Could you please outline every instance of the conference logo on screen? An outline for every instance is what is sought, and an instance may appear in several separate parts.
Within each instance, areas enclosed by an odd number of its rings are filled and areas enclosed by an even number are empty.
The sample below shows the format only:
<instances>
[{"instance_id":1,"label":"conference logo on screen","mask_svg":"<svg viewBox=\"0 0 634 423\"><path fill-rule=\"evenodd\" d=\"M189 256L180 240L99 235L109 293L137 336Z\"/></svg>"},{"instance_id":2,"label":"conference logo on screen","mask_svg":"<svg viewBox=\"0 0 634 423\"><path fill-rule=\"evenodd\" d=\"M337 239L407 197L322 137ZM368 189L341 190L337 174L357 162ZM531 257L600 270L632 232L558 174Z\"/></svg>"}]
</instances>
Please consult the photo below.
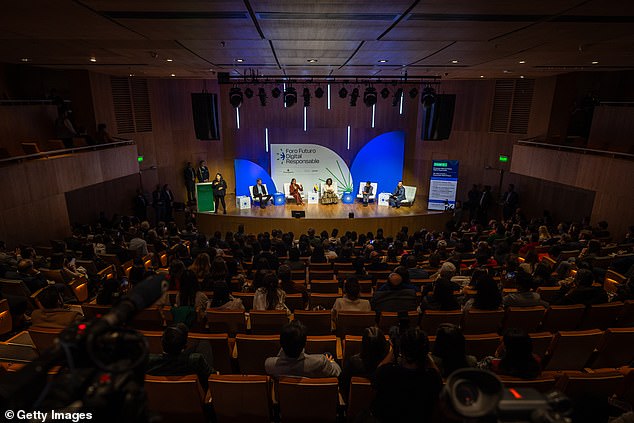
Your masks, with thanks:
<instances>
[{"instance_id":1,"label":"conference logo on screen","mask_svg":"<svg viewBox=\"0 0 634 423\"><path fill-rule=\"evenodd\" d=\"M280 164L295 165L301 165L305 164L308 165L319 164L321 160L317 157L317 149L313 148L304 148L299 147L295 148L286 148L284 149L280 148L280 152L276 153L276 159Z\"/></svg>"}]
</instances>

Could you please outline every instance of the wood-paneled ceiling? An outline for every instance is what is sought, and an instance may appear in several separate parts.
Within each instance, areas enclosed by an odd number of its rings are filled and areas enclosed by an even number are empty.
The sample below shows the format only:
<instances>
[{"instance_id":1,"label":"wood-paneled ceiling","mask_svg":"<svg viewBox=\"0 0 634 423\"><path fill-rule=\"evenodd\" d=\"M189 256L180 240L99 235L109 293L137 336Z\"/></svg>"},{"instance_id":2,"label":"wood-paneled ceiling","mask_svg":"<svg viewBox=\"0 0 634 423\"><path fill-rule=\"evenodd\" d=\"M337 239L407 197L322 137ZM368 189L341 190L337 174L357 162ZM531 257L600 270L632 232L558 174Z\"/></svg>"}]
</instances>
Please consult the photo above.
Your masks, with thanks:
<instances>
[{"instance_id":1,"label":"wood-paneled ceiling","mask_svg":"<svg viewBox=\"0 0 634 423\"><path fill-rule=\"evenodd\" d=\"M273 0L20 0L4 3L0 15L0 62L68 69L87 69L110 74L161 77L210 78L220 71L238 75L254 71L267 76L298 75L366 76L375 75L441 76L445 78L467 78L536 77L583 70L617 70L634 68L634 0L350 0L328 1Z\"/></svg>"}]
</instances>

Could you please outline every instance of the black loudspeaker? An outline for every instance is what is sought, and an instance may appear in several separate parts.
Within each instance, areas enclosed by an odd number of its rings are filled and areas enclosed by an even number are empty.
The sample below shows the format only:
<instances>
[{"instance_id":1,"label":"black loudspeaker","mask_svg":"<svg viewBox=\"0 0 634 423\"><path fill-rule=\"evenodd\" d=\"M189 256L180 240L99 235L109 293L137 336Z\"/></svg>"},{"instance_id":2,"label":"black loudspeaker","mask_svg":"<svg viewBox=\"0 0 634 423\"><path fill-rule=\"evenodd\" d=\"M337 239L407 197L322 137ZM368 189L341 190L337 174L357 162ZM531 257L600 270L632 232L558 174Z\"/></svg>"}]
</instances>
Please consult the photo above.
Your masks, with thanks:
<instances>
[{"instance_id":1,"label":"black loudspeaker","mask_svg":"<svg viewBox=\"0 0 634 423\"><path fill-rule=\"evenodd\" d=\"M348 215L348 218L352 219L356 216L354 216L354 212L350 212Z\"/></svg>"},{"instance_id":2,"label":"black loudspeaker","mask_svg":"<svg viewBox=\"0 0 634 423\"><path fill-rule=\"evenodd\" d=\"M422 126L421 140L441 140L448 139L451 132L455 107L456 95L450 94L444 94L440 95L436 95L436 101L428 107L422 107Z\"/></svg>"},{"instance_id":3,"label":"black loudspeaker","mask_svg":"<svg viewBox=\"0 0 634 423\"><path fill-rule=\"evenodd\" d=\"M200 140L220 140L219 127L218 109L217 100L217 95L208 93L191 93L192 103L192 108L196 138Z\"/></svg>"},{"instance_id":4,"label":"black loudspeaker","mask_svg":"<svg viewBox=\"0 0 634 423\"><path fill-rule=\"evenodd\" d=\"M294 218L305 218L305 211L301 210L297 210L299 211L291 211L291 216Z\"/></svg>"}]
</instances>

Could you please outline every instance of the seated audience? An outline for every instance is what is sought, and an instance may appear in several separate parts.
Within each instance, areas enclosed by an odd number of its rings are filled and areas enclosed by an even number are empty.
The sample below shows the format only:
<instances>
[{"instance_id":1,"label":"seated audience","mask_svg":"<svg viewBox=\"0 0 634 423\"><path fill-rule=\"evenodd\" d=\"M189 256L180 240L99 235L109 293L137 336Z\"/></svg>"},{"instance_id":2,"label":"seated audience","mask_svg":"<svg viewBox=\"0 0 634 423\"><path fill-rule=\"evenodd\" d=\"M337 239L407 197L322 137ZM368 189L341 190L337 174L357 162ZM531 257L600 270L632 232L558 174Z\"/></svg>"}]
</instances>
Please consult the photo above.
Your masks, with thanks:
<instances>
[{"instance_id":1,"label":"seated audience","mask_svg":"<svg viewBox=\"0 0 634 423\"><path fill-rule=\"evenodd\" d=\"M428 355L429 351L429 342L424 332L418 328L410 328L400 336L400 356L392 358L393 350L378 368L375 374L375 387L376 395L371 407L373 416L380 422L430 422L434 413L440 391L442 387L442 380L436 369L432 368Z\"/></svg>"},{"instance_id":2,"label":"seated audience","mask_svg":"<svg viewBox=\"0 0 634 423\"><path fill-rule=\"evenodd\" d=\"M417 266L417 261L415 255L408 255L405 262L410 279L426 279L430 277L427 271Z\"/></svg>"},{"instance_id":3,"label":"seated audience","mask_svg":"<svg viewBox=\"0 0 634 423\"><path fill-rule=\"evenodd\" d=\"M121 282L115 278L105 279L102 283L97 293L96 300L97 305L112 305L116 303L122 296L121 289Z\"/></svg>"},{"instance_id":4,"label":"seated audience","mask_svg":"<svg viewBox=\"0 0 634 423\"><path fill-rule=\"evenodd\" d=\"M17 264L17 271L7 271L4 276L5 278L10 279L22 280L32 294L48 285L48 282L45 276L40 272L34 268L33 262L29 259L21 259Z\"/></svg>"},{"instance_id":5,"label":"seated audience","mask_svg":"<svg viewBox=\"0 0 634 423\"><path fill-rule=\"evenodd\" d=\"M57 329L63 329L75 322L82 320L83 316L79 312L64 308L59 294L55 287L48 287L37 296L42 308L34 310L31 315L32 326L35 327Z\"/></svg>"},{"instance_id":6,"label":"seated audience","mask_svg":"<svg viewBox=\"0 0 634 423\"><path fill-rule=\"evenodd\" d=\"M289 311L285 303L286 293L278 287L279 281L275 273L268 271L263 278L263 286L257 289L255 292L253 303L253 310L261 311L262 310L282 310Z\"/></svg>"},{"instance_id":7,"label":"seated audience","mask_svg":"<svg viewBox=\"0 0 634 423\"><path fill-rule=\"evenodd\" d=\"M476 367L477 363L477 359L473 356L466 354L465 347L465 338L458 326L447 323L443 323L438 327L431 357L435 365L439 370L442 377L447 378L453 371L463 368L472 367Z\"/></svg>"},{"instance_id":8,"label":"seated audience","mask_svg":"<svg viewBox=\"0 0 634 423\"><path fill-rule=\"evenodd\" d=\"M552 303L558 305L564 305L581 304L585 305L600 304L608 302L608 297L606 292L602 286L593 286L595 281L595 277L591 270L585 269L578 269L574 279L571 284L563 284L558 295Z\"/></svg>"},{"instance_id":9,"label":"seated audience","mask_svg":"<svg viewBox=\"0 0 634 423\"><path fill-rule=\"evenodd\" d=\"M412 285L404 285L402 276L397 273L389 273L388 280L380 289L376 291L372 299L373 309L378 312L383 312L387 311L391 312L408 311L416 310L419 301L418 300L415 289Z\"/></svg>"},{"instance_id":10,"label":"seated audience","mask_svg":"<svg viewBox=\"0 0 634 423\"><path fill-rule=\"evenodd\" d=\"M534 282L532 277L524 272L520 272L515 279L518 292L506 294L503 298L503 307L526 307L541 306L548 307L548 303L542 300L539 292L533 292Z\"/></svg>"},{"instance_id":11,"label":"seated audience","mask_svg":"<svg viewBox=\"0 0 634 423\"><path fill-rule=\"evenodd\" d=\"M208 385L208 378L214 372L213 365L213 356L210 344L204 340L197 343L195 348L186 349L188 342L188 327L182 323L173 323L164 330L162 338L163 354L150 354L146 368L146 374L157 376L182 376L194 374L198 376L198 380L202 387L206 392Z\"/></svg>"},{"instance_id":12,"label":"seated audience","mask_svg":"<svg viewBox=\"0 0 634 423\"><path fill-rule=\"evenodd\" d=\"M352 377L362 377L373 380L375 372L378 366L386 357L390 350L390 345L383 332L380 328L374 326L365 328L362 336L361 351L349 358L344 364L343 369L339 377L339 385L343 398L348 398L349 390Z\"/></svg>"},{"instance_id":13,"label":"seated audience","mask_svg":"<svg viewBox=\"0 0 634 423\"><path fill-rule=\"evenodd\" d=\"M300 250L295 247L289 250L289 258L283 263L287 265L293 270L305 270L306 266L305 262L300 259Z\"/></svg>"},{"instance_id":14,"label":"seated audience","mask_svg":"<svg viewBox=\"0 0 634 423\"><path fill-rule=\"evenodd\" d=\"M465 304L464 311L468 311L472 308L480 310L498 310L501 306L502 302L502 298L500 290L497 284L490 275L488 271L483 269L477 269L472 276L472 287L477 290L474 298L468 300Z\"/></svg>"},{"instance_id":15,"label":"seated audience","mask_svg":"<svg viewBox=\"0 0 634 423\"><path fill-rule=\"evenodd\" d=\"M424 293L422 302L420 306L421 310L443 310L447 311L454 310L460 310L460 305L456 296L454 295L456 284L444 278L439 278L434 284L431 296Z\"/></svg>"},{"instance_id":16,"label":"seated audience","mask_svg":"<svg viewBox=\"0 0 634 423\"><path fill-rule=\"evenodd\" d=\"M293 376L314 378L327 377L338 377L341 372L341 368L334 360L330 354L306 354L304 349L306 344L306 328L302 323L297 320L293 320L284 326L281 331L280 338L281 349L277 356L267 358L265 362L265 370L268 375L278 378L284 376Z\"/></svg>"},{"instance_id":17,"label":"seated audience","mask_svg":"<svg viewBox=\"0 0 634 423\"><path fill-rule=\"evenodd\" d=\"M244 306L241 299L233 297L230 292L228 285L223 281L216 281L213 286L213 296L210 302L209 307L217 310L244 310Z\"/></svg>"},{"instance_id":18,"label":"seated audience","mask_svg":"<svg viewBox=\"0 0 634 423\"><path fill-rule=\"evenodd\" d=\"M530 337L523 329L512 328L507 330L503 337L503 341L496 353L495 357L487 357L477 365L481 368L492 371L497 374L526 379L534 379L540 376L541 370L540 358L533 353L532 341Z\"/></svg>"},{"instance_id":19,"label":"seated audience","mask_svg":"<svg viewBox=\"0 0 634 423\"><path fill-rule=\"evenodd\" d=\"M204 319L209 302L208 298L199 288L196 277L193 271L188 270L183 273L181 280L179 292L176 294L175 303L172 312L174 318L174 322L179 323L184 323L191 328L196 322Z\"/></svg>"},{"instance_id":20,"label":"seated audience","mask_svg":"<svg viewBox=\"0 0 634 423\"><path fill-rule=\"evenodd\" d=\"M371 306L368 300L360 298L360 286L358 280L354 277L349 277L344 284L344 296L336 299L332 309L332 320L336 321L338 311L350 311L371 312Z\"/></svg>"}]
</instances>

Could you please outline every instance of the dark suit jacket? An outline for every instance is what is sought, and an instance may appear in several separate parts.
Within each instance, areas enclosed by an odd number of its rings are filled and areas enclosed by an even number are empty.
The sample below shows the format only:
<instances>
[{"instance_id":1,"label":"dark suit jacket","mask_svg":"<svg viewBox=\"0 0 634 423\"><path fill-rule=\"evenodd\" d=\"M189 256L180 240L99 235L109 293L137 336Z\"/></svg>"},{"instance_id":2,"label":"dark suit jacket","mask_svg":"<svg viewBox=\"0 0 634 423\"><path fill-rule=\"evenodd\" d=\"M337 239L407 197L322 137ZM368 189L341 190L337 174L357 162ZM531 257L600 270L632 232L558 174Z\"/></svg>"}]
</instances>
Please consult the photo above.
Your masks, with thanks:
<instances>
[{"instance_id":1,"label":"dark suit jacket","mask_svg":"<svg viewBox=\"0 0 634 423\"><path fill-rule=\"evenodd\" d=\"M395 200L401 201L405 200L405 190L404 186L399 188L398 185L397 187L392 195L395 197Z\"/></svg>"},{"instance_id":2,"label":"dark suit jacket","mask_svg":"<svg viewBox=\"0 0 634 423\"><path fill-rule=\"evenodd\" d=\"M147 374L157 376L183 376L192 374L196 374L203 388L206 390L208 385L208 378L214 371L211 363L208 363L203 354L185 350L178 355L158 354L150 354L146 371Z\"/></svg>"},{"instance_id":3,"label":"dark suit jacket","mask_svg":"<svg viewBox=\"0 0 634 423\"><path fill-rule=\"evenodd\" d=\"M184 171L184 177L186 185L192 185L195 183L196 179L196 171L194 168L186 167Z\"/></svg>"},{"instance_id":4,"label":"dark suit jacket","mask_svg":"<svg viewBox=\"0 0 634 423\"><path fill-rule=\"evenodd\" d=\"M409 289L400 289L396 290L377 291L374 295L372 299L373 310L381 312L390 312L411 311L416 310L419 302L415 290Z\"/></svg>"},{"instance_id":5,"label":"dark suit jacket","mask_svg":"<svg viewBox=\"0 0 634 423\"><path fill-rule=\"evenodd\" d=\"M263 185L260 186L256 184L256 185L253 186L253 196L256 197L259 195L268 195L266 187Z\"/></svg>"}]
</instances>

